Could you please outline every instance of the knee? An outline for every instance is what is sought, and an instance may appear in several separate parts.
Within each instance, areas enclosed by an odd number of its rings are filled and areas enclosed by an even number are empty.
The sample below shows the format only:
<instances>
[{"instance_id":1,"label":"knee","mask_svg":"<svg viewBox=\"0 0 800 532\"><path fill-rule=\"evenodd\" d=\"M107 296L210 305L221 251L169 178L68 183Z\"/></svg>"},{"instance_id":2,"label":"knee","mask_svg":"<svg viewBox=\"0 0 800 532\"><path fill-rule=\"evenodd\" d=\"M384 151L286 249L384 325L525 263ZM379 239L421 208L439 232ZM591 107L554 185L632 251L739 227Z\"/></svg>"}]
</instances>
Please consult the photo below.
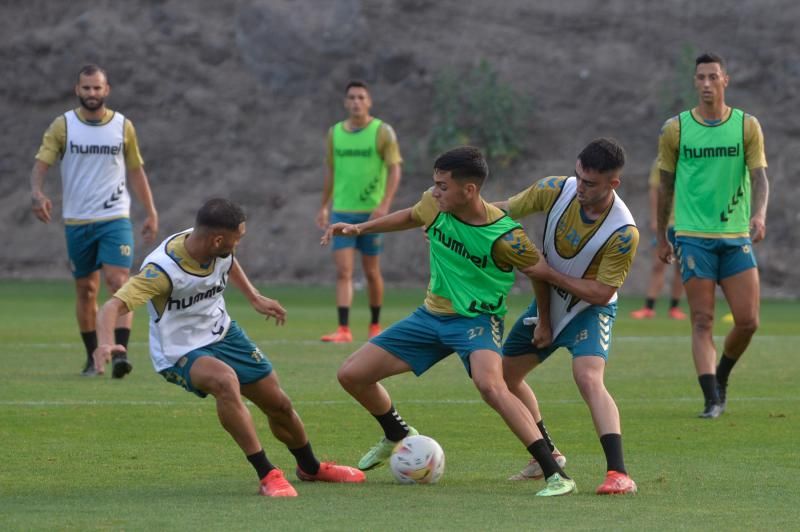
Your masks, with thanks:
<instances>
[{"instance_id":1,"label":"knee","mask_svg":"<svg viewBox=\"0 0 800 532\"><path fill-rule=\"evenodd\" d=\"M497 382L489 381L475 381L475 385L484 401L491 406L499 404L501 397L506 393L508 393L508 389L504 381Z\"/></svg>"},{"instance_id":2,"label":"knee","mask_svg":"<svg viewBox=\"0 0 800 532\"><path fill-rule=\"evenodd\" d=\"M95 302L98 296L99 291L97 287L91 284L79 284L77 288L77 295L78 299L84 302Z\"/></svg>"},{"instance_id":3,"label":"knee","mask_svg":"<svg viewBox=\"0 0 800 532\"><path fill-rule=\"evenodd\" d=\"M342 281L351 281L353 272L351 268L338 268L336 276L337 276L337 280Z\"/></svg>"},{"instance_id":4,"label":"knee","mask_svg":"<svg viewBox=\"0 0 800 532\"><path fill-rule=\"evenodd\" d=\"M504 373L503 378L505 384L509 391L517 395L523 384L523 378L517 375Z\"/></svg>"},{"instance_id":5,"label":"knee","mask_svg":"<svg viewBox=\"0 0 800 532\"><path fill-rule=\"evenodd\" d=\"M360 384L358 379L355 373L350 369L349 365L345 364L338 369L337 374L337 378L340 384L345 390L350 391L355 390Z\"/></svg>"},{"instance_id":6,"label":"knee","mask_svg":"<svg viewBox=\"0 0 800 532\"><path fill-rule=\"evenodd\" d=\"M605 391L603 381L598 379L593 375L586 373L579 373L574 376L576 384L582 396L586 398L594 396Z\"/></svg>"},{"instance_id":7,"label":"knee","mask_svg":"<svg viewBox=\"0 0 800 532\"><path fill-rule=\"evenodd\" d=\"M282 392L277 400L265 409L265 414L270 418L284 418L292 415L294 411L291 400L286 394Z\"/></svg>"},{"instance_id":8,"label":"knee","mask_svg":"<svg viewBox=\"0 0 800 532\"><path fill-rule=\"evenodd\" d=\"M210 378L206 384L206 391L218 399L225 400L229 400L233 398L239 398L240 394L240 384L237 375L232 369L228 368L228 370L216 373Z\"/></svg>"},{"instance_id":9,"label":"knee","mask_svg":"<svg viewBox=\"0 0 800 532\"><path fill-rule=\"evenodd\" d=\"M114 275L106 278L106 283L109 293L113 294L117 292L125 283L127 281L128 277L124 275Z\"/></svg>"},{"instance_id":10,"label":"knee","mask_svg":"<svg viewBox=\"0 0 800 532\"><path fill-rule=\"evenodd\" d=\"M702 334L712 334L714 318L712 314L704 311L698 312L693 311L691 314L692 327L694 332Z\"/></svg>"},{"instance_id":11,"label":"knee","mask_svg":"<svg viewBox=\"0 0 800 532\"><path fill-rule=\"evenodd\" d=\"M364 269L364 274L368 281L373 282L378 282L381 278L381 273L378 267Z\"/></svg>"},{"instance_id":12,"label":"knee","mask_svg":"<svg viewBox=\"0 0 800 532\"><path fill-rule=\"evenodd\" d=\"M743 320L735 320L734 327L743 333L752 336L756 331L760 325L758 316L753 316Z\"/></svg>"}]
</instances>

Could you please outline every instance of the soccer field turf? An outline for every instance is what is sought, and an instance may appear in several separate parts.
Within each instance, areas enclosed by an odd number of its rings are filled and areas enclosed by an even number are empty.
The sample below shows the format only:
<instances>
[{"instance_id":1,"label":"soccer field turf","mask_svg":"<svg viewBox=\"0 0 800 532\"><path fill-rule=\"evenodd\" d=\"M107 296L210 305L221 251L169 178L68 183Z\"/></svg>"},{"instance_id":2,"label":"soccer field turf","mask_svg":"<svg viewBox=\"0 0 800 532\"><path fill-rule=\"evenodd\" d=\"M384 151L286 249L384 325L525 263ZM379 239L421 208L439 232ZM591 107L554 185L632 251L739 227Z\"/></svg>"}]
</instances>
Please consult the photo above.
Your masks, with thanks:
<instances>
[{"instance_id":1,"label":"soccer field turf","mask_svg":"<svg viewBox=\"0 0 800 532\"><path fill-rule=\"evenodd\" d=\"M627 467L641 491L635 496L600 497L593 494L604 474L605 461L588 412L572 380L568 352L561 350L528 378L539 397L547 426L568 461L566 471L578 482L579 495L546 499L532 497L544 483L506 481L526 463L528 454L495 412L483 403L454 355L420 378L405 375L389 379L386 384L401 415L422 433L434 437L446 451L447 467L442 481L436 486L400 486L385 467L369 472L363 485L328 485L296 481L292 455L270 435L264 416L251 406L267 455L284 470L299 492L297 500L258 498L256 475L218 421L212 398L201 400L154 374L147 352L146 311L138 311L130 348L134 372L123 380L79 377L84 354L75 323L72 284L0 281L0 287L0 446L0 527L4 530L190 529L199 530L484 530L519 529L742 530L797 529L800 470L797 459L800 366L796 360L800 306L795 302L763 302L761 329L730 379L728 411L718 420L697 419L702 403L691 359L688 323L664 319L634 322L627 313L641 302L638 297L622 300L605 381L621 411ZM287 326L279 328L255 314L233 288L228 293L229 310L272 361L306 428L319 458L352 465L381 435L378 424L338 386L335 369L366 336L367 312L363 294L357 294L351 319L357 341L350 345L324 345L317 339L336 325L332 288L262 287L265 294L279 299L288 309ZM424 288L388 290L383 321L386 325L409 314L423 299ZM529 301L526 295L511 299L508 327ZM716 335L723 335L730 325L717 322ZM721 301L717 317L728 311Z\"/></svg>"}]
</instances>

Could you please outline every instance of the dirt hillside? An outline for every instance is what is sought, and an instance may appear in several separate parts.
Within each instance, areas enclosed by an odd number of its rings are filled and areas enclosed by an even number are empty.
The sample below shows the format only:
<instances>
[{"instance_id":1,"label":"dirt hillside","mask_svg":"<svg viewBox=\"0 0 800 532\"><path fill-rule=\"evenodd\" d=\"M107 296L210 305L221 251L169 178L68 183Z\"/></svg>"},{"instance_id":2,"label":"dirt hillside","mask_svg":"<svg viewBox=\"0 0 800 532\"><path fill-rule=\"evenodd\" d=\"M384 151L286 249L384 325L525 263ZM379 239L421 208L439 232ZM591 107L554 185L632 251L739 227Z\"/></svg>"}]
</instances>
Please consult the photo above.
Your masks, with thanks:
<instances>
[{"instance_id":1,"label":"dirt hillside","mask_svg":"<svg viewBox=\"0 0 800 532\"><path fill-rule=\"evenodd\" d=\"M485 196L500 200L545 175L571 173L578 149L594 136L609 135L622 140L630 158L621 192L643 230L643 244L625 293L642 293L649 261L646 180L662 122L679 110L691 81L686 76L686 55L712 49L729 59L729 103L757 116L764 129L772 190L766 242L757 248L767 295L798 296L799 237L797 231L800 169L788 157L800 151L799 92L800 4L789 0L689 1L566 0L561 2L451 0L219 1L215 0L89 1L8 0L0 4L0 202L5 241L0 256L3 277L69 278L61 224L42 225L30 213L28 176L42 133L54 117L77 104L71 88L80 65L93 61L107 67L113 90L108 104L134 121L161 218L161 236L189 226L197 206L209 196L226 195L244 204L249 212L248 234L238 255L256 280L332 283L328 250L320 249L314 220L322 178L323 138L328 127L343 116L341 87L353 76L370 82L375 103L373 112L396 128L407 165L395 207L409 206L428 185L431 159L427 151L435 114L436 80L443 71L465 72L484 60L506 84L533 102L519 127L523 155L506 168L495 164ZM384 270L390 283L425 284L427 253L418 232L387 237ZM56 168L48 175L46 191L60 204L60 179ZM526 225L538 236L542 222L533 218ZM148 250L139 244L136 264ZM141 210L134 207L134 222L141 221Z\"/></svg>"}]
</instances>

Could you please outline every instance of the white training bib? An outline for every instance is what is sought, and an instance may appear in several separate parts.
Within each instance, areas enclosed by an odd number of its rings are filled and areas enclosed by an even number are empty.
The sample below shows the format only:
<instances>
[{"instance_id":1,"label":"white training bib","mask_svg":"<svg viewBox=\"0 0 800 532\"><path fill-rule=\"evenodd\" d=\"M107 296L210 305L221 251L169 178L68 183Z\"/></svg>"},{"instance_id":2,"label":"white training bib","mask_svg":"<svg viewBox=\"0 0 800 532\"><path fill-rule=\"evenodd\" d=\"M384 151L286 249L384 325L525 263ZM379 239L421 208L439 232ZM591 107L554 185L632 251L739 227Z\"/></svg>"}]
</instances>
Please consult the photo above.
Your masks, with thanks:
<instances>
[{"instance_id":1,"label":"white training bib","mask_svg":"<svg viewBox=\"0 0 800 532\"><path fill-rule=\"evenodd\" d=\"M170 254L167 249L168 243L175 238L191 232L192 228L167 238L152 252L145 259L142 266L151 263L156 265L170 278L172 289L162 314L160 316L152 302L147 303L150 316L150 349L152 361L157 373L176 364L178 360L192 350L214 343L224 338L232 320L227 312L223 294L233 262L233 254L225 258L216 257L213 271L205 276L188 273L180 265L180 259Z\"/></svg>"},{"instance_id":2,"label":"white training bib","mask_svg":"<svg viewBox=\"0 0 800 532\"><path fill-rule=\"evenodd\" d=\"M571 277L582 278L596 255L616 231L625 226L636 225L633 217L622 199L614 191L614 200L609 212L596 231L574 257L566 258L560 255L555 244L555 233L561 218L576 195L577 181L576 177L570 177L565 182L561 193L547 215L543 244L543 252L548 264L557 271ZM550 285L550 307L553 339L563 330L578 313L589 307L590 303L583 301L562 289ZM606 304L617 301L617 291Z\"/></svg>"},{"instance_id":3,"label":"white training bib","mask_svg":"<svg viewBox=\"0 0 800 532\"><path fill-rule=\"evenodd\" d=\"M65 113L66 129L66 141L64 155L61 162L63 197L63 215L64 219L92 220L128 216L130 207L130 198L126 186L126 170L124 152L124 116L116 111L110 121L101 125L93 125L81 121L73 110Z\"/></svg>"}]
</instances>

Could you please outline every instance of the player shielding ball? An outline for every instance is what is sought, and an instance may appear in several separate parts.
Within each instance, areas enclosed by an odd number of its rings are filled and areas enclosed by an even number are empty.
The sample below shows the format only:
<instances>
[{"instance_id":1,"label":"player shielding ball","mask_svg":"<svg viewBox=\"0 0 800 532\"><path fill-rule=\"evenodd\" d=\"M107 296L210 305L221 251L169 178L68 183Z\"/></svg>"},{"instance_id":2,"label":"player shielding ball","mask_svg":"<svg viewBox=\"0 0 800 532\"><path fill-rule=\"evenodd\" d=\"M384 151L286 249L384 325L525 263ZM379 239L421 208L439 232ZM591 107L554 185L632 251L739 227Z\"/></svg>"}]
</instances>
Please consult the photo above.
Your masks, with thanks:
<instances>
[{"instance_id":1,"label":"player shielding ball","mask_svg":"<svg viewBox=\"0 0 800 532\"><path fill-rule=\"evenodd\" d=\"M417 431L407 425L395 408L387 391L379 381L394 375L411 372L418 376L455 351L484 401L494 409L542 467L548 485L536 494L542 496L566 495L576 491L576 484L555 461L533 418L521 401L510 392L503 379L501 345L507 296L514 282L514 269L533 268L542 263L538 252L519 225L482 198L480 190L488 174L488 166L480 151L472 147L459 147L442 154L434 163L433 186L415 206L358 224L337 223L329 227L322 240L325 244L335 235L353 235L404 230L424 226L429 237L431 277L424 305L365 344L345 361L338 373L340 384L378 421L385 435L357 464L362 471L381 465L388 459L396 442Z\"/></svg>"},{"instance_id":2,"label":"player shielding ball","mask_svg":"<svg viewBox=\"0 0 800 532\"><path fill-rule=\"evenodd\" d=\"M113 321L139 306L147 304L150 315L150 351L154 368L167 380L203 398L211 394L215 399L220 423L236 442L258 474L261 494L274 497L294 497L298 494L280 470L269 461L258 438L252 417L242 400L242 395L254 403L266 416L273 435L286 445L297 461L296 475L303 481L345 482L363 482L366 476L357 469L328 462L320 463L314 455L303 424L281 386L269 360L227 313L223 293L229 280L243 293L255 310L282 325L286 318L286 312L279 302L263 296L250 282L232 253L245 233L245 215L239 206L225 199L211 199L197 213L195 227L168 237L145 259L140 273L131 279L104 304L98 316L99 347L94 352L95 369L102 374L113 351L125 348L113 342Z\"/></svg>"}]
</instances>

